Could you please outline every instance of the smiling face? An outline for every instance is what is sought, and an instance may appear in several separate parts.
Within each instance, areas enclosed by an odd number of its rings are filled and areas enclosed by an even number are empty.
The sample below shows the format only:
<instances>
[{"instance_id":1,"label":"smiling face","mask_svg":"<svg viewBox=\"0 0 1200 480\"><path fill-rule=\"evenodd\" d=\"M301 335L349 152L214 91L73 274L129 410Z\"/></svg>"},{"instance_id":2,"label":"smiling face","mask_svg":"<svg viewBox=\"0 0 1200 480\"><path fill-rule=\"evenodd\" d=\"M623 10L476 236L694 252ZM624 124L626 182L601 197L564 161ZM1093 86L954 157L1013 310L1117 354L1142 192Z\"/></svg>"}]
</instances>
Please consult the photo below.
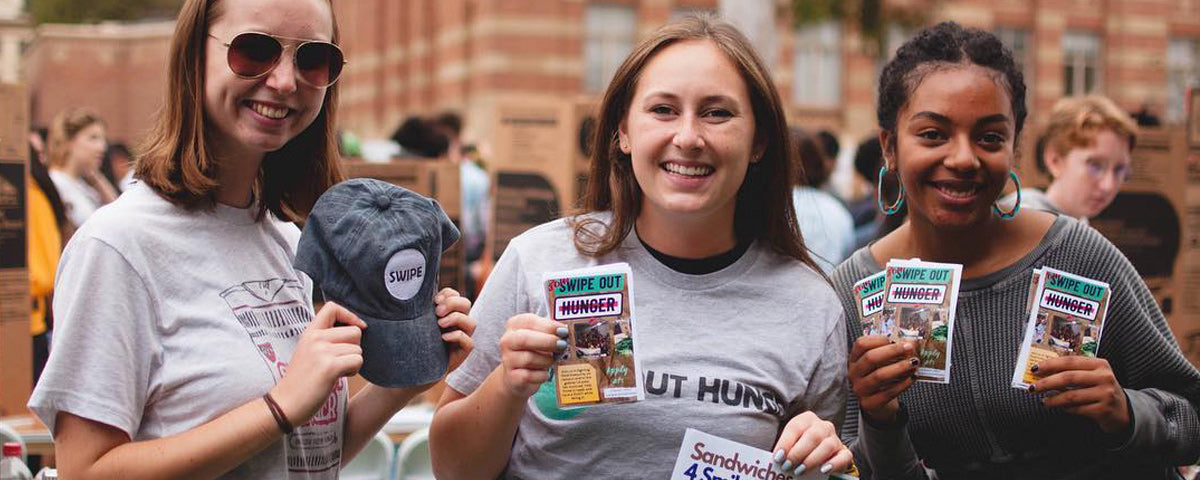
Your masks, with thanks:
<instances>
[{"instance_id":1,"label":"smiling face","mask_svg":"<svg viewBox=\"0 0 1200 480\"><path fill-rule=\"evenodd\" d=\"M650 219L687 217L711 222L720 228L732 228L738 190L742 183L749 163L758 159L754 146L755 120L746 85L734 63L711 42L706 40L693 40L676 43L661 50L644 67L626 116L618 131L621 151L631 156L634 175L642 192L641 216Z\"/></svg>"},{"instance_id":2,"label":"smiling face","mask_svg":"<svg viewBox=\"0 0 1200 480\"><path fill-rule=\"evenodd\" d=\"M204 103L214 145L221 152L258 155L279 149L309 126L321 111L326 89L310 86L298 80L293 58L298 42L285 39L283 57L270 73L255 79L240 78L231 71L227 61L228 47L223 46L240 33L251 31L277 36L331 42L334 30L330 4L323 0L238 0L221 2L221 16L210 26L206 59Z\"/></svg>"},{"instance_id":3,"label":"smiling face","mask_svg":"<svg viewBox=\"0 0 1200 480\"><path fill-rule=\"evenodd\" d=\"M1063 155L1050 149L1046 151L1046 164L1055 179L1046 192L1053 203L1065 214L1080 218L1091 218L1097 215L1113 201L1121 186L1129 178L1131 158L1129 140L1106 128L1098 132L1090 145L1083 147L1073 147Z\"/></svg>"},{"instance_id":4,"label":"smiling face","mask_svg":"<svg viewBox=\"0 0 1200 480\"><path fill-rule=\"evenodd\" d=\"M910 215L914 221L926 222L937 228L960 228L976 226L992 218L991 207L1004 188L1014 160L1015 125L1008 90L997 83L995 72L972 64L941 67L925 75L900 111L894 139L889 133L880 134L889 170L898 171L904 186Z\"/></svg>"}]
</instances>

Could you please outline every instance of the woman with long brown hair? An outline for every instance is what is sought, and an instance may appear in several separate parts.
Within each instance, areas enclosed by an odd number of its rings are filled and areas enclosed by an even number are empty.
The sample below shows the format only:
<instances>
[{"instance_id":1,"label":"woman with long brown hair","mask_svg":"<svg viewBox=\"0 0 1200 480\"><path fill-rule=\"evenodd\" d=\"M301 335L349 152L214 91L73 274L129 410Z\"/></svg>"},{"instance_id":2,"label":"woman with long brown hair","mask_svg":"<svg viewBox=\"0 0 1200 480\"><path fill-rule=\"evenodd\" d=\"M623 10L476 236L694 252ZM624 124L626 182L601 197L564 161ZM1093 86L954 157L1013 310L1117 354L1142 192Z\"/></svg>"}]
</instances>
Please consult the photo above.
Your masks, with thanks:
<instances>
[{"instance_id":1,"label":"woman with long brown hair","mask_svg":"<svg viewBox=\"0 0 1200 480\"><path fill-rule=\"evenodd\" d=\"M451 377L431 427L431 451L438 478L662 478L669 475L687 427L776 452L774 471L841 470L852 460L835 433L845 394L845 328L833 291L809 256L800 237L790 199L794 155L779 97L763 66L742 35L726 23L695 17L665 26L636 48L615 74L600 107L584 213L536 227L512 240L500 258L471 315L479 321L478 348ZM644 402L564 411L556 406L555 385L548 372L556 352L566 348L567 327L549 319L541 279L545 273L622 262L630 264L636 295L636 356L644 363Z\"/></svg>"},{"instance_id":2,"label":"woman with long brown hair","mask_svg":"<svg viewBox=\"0 0 1200 480\"><path fill-rule=\"evenodd\" d=\"M101 165L107 146L104 124L98 114L86 109L70 109L59 113L53 120L48 132L47 164L51 178L63 201L70 228L77 229L100 207L114 201L118 195L114 185L101 174Z\"/></svg>"},{"instance_id":3,"label":"woman with long brown hair","mask_svg":"<svg viewBox=\"0 0 1200 480\"><path fill-rule=\"evenodd\" d=\"M140 182L78 230L63 254L53 307L58 321L52 356L29 404L54 435L58 465L66 479L228 478L336 478L339 470L421 387L389 389L369 385L348 400L346 376L356 373L363 360L359 342L364 321L332 302L314 314L311 280L292 266L301 232L290 222L305 218L319 196L339 179L333 123L337 80L343 64L332 7L328 0L188 0L182 7L172 45L166 107L136 167ZM464 314L470 303L451 292L442 292L437 301L443 327L456 327L442 337L469 348L473 323Z\"/></svg>"}]
</instances>

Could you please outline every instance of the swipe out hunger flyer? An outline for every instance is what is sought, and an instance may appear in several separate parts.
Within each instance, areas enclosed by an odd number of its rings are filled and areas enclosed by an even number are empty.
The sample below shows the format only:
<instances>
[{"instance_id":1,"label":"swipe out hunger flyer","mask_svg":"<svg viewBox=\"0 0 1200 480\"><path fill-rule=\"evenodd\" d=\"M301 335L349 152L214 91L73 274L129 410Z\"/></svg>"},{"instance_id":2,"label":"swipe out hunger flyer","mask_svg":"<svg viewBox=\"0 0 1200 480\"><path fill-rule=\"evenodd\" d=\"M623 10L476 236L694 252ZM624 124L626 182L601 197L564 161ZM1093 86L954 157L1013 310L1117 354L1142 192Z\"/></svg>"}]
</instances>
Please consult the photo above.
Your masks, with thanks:
<instances>
[{"instance_id":1,"label":"swipe out hunger flyer","mask_svg":"<svg viewBox=\"0 0 1200 480\"><path fill-rule=\"evenodd\" d=\"M821 475L817 468L800 476L796 476L791 469L783 470L781 465L774 463L771 452L705 433L689 427L686 431L670 480L821 480L826 479L853 480L858 478L847 474Z\"/></svg>"},{"instance_id":2,"label":"swipe out hunger flyer","mask_svg":"<svg viewBox=\"0 0 1200 480\"><path fill-rule=\"evenodd\" d=\"M1046 267L1035 272L1034 294L1030 298L1029 316L1026 325L1024 337L1011 382L1014 388L1026 389L1038 379L1030 370L1032 366L1044 360L1065 356L1081 355L1095 357L1097 353L1107 308L1111 294L1111 287L1106 283Z\"/></svg>"},{"instance_id":3,"label":"swipe out hunger flyer","mask_svg":"<svg viewBox=\"0 0 1200 480\"><path fill-rule=\"evenodd\" d=\"M887 335L895 342L913 342L919 362L916 380L937 383L949 383L952 350L953 328L958 294L962 272L962 265L956 264L925 262L914 260L891 260L887 264L883 289L885 295L878 322L885 327L895 325Z\"/></svg>"},{"instance_id":4,"label":"swipe out hunger flyer","mask_svg":"<svg viewBox=\"0 0 1200 480\"><path fill-rule=\"evenodd\" d=\"M882 324L880 314L883 310L885 274L883 271L863 279L854 284L853 289L858 308L859 317L863 336L872 335L889 335L894 324Z\"/></svg>"},{"instance_id":5,"label":"swipe out hunger flyer","mask_svg":"<svg viewBox=\"0 0 1200 480\"><path fill-rule=\"evenodd\" d=\"M567 349L556 355L551 371L556 393L558 407L565 409L605 404L634 402L644 399L641 367L635 356L636 321L634 317L631 271L626 263L547 274L543 280L551 319L565 324L568 328Z\"/></svg>"}]
</instances>

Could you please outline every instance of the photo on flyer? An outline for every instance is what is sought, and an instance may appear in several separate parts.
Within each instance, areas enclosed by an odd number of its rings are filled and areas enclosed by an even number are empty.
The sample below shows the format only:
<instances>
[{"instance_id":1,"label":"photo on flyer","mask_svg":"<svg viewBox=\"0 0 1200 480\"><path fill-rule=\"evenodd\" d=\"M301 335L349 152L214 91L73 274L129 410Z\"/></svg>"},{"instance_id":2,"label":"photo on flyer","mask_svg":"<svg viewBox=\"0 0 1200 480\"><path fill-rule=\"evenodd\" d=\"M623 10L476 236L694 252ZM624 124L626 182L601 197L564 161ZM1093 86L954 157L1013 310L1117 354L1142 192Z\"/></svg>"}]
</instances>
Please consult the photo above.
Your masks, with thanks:
<instances>
[{"instance_id":1,"label":"photo on flyer","mask_svg":"<svg viewBox=\"0 0 1200 480\"><path fill-rule=\"evenodd\" d=\"M879 315L879 332L885 332L892 341L913 343L919 360L917 381L948 383L951 363L954 318L962 269L962 265L927 262L916 260L893 260L888 262L884 279L884 297Z\"/></svg>"},{"instance_id":2,"label":"photo on flyer","mask_svg":"<svg viewBox=\"0 0 1200 480\"><path fill-rule=\"evenodd\" d=\"M888 335L894 322L884 322L882 317L884 298L884 282L885 272L879 272L855 283L853 289L858 306L859 318L863 336L874 335Z\"/></svg>"},{"instance_id":3,"label":"photo on flyer","mask_svg":"<svg viewBox=\"0 0 1200 480\"><path fill-rule=\"evenodd\" d=\"M1043 268L1036 284L1024 337L1014 370L1012 384L1014 388L1028 389L1029 385L1038 379L1031 370L1032 366L1047 359L1078 355L1095 357L1097 354L1111 289L1107 283L1075 275L1050 268Z\"/></svg>"},{"instance_id":4,"label":"photo on flyer","mask_svg":"<svg viewBox=\"0 0 1200 480\"><path fill-rule=\"evenodd\" d=\"M635 402L644 398L640 365L635 354L635 324L633 312L631 273L627 264L622 263L585 269L553 273L545 276L544 283L551 319L567 325L567 348L556 356L550 373L555 387L558 408L566 409L605 404Z\"/></svg>"}]
</instances>

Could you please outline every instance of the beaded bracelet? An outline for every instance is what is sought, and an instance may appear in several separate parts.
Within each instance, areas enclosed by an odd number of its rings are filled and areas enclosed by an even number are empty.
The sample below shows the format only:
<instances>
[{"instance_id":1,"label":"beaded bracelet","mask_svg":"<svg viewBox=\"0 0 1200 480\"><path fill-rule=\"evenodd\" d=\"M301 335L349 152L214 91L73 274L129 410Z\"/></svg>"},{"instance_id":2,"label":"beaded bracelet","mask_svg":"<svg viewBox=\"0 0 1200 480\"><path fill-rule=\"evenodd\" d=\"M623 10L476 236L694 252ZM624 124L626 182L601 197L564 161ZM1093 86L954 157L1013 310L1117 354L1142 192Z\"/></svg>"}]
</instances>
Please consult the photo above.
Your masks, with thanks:
<instances>
[{"instance_id":1,"label":"beaded bracelet","mask_svg":"<svg viewBox=\"0 0 1200 480\"><path fill-rule=\"evenodd\" d=\"M280 429L285 435L289 434L293 431L293 427L280 406L268 392L262 396L272 414Z\"/></svg>"}]
</instances>

